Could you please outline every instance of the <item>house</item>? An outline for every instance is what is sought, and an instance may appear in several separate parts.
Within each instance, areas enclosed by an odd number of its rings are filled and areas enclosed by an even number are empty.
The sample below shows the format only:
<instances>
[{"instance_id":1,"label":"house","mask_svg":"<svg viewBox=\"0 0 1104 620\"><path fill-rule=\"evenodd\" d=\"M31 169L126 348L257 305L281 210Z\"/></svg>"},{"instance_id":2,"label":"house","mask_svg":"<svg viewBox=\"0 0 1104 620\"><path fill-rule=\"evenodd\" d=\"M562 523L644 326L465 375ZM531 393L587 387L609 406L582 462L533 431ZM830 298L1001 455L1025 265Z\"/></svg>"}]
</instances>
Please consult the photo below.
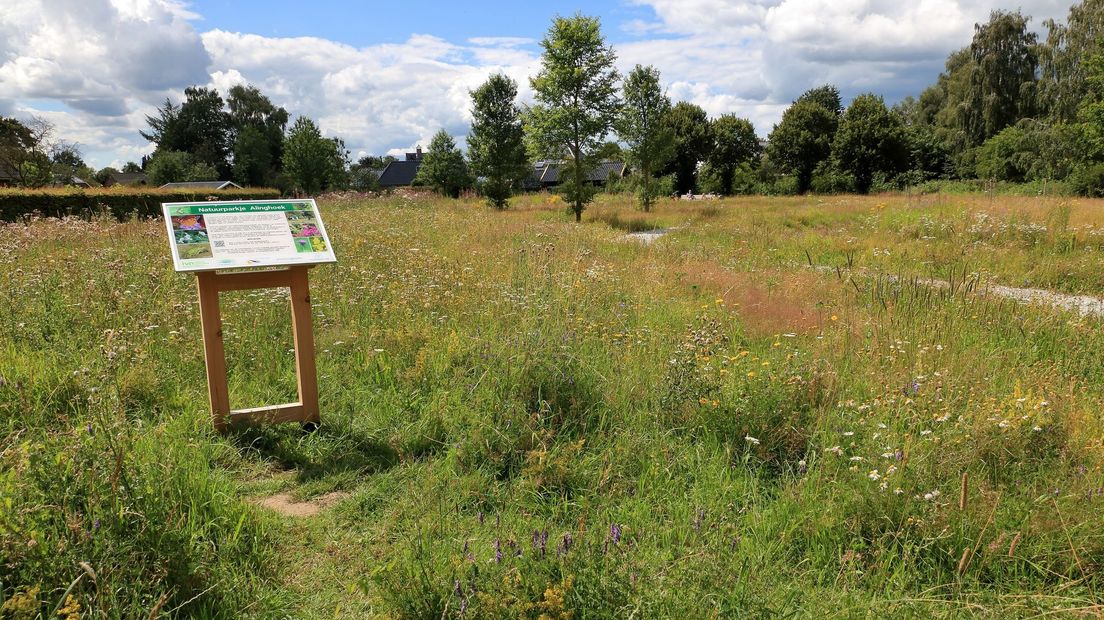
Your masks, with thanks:
<instances>
[{"instance_id":1,"label":"house","mask_svg":"<svg viewBox=\"0 0 1104 620\"><path fill-rule=\"evenodd\" d=\"M420 145L414 153L405 153L405 160L398 160L390 162L379 175L379 184L381 188L387 188L411 185L423 161L423 153Z\"/></svg>"},{"instance_id":2,"label":"house","mask_svg":"<svg viewBox=\"0 0 1104 620\"><path fill-rule=\"evenodd\" d=\"M231 181L193 181L189 182L185 182L167 183L159 187L159 189L182 190L204 190L213 191L229 189L241 189L243 187Z\"/></svg>"},{"instance_id":3,"label":"house","mask_svg":"<svg viewBox=\"0 0 1104 620\"><path fill-rule=\"evenodd\" d=\"M523 183L523 187L528 190L534 190L545 189L557 186L562 182L561 173L563 169L563 162L557 161L538 161L534 163L532 174ZM588 172L585 182L598 186L603 186L612 178L623 178L627 172L627 168L623 162L608 160L602 160L595 168Z\"/></svg>"},{"instance_id":4,"label":"house","mask_svg":"<svg viewBox=\"0 0 1104 620\"><path fill-rule=\"evenodd\" d=\"M8 163L0 160L0 187L9 186L19 185L20 177L15 167Z\"/></svg>"},{"instance_id":5,"label":"house","mask_svg":"<svg viewBox=\"0 0 1104 620\"><path fill-rule=\"evenodd\" d=\"M115 185L122 185L143 186L148 184L146 174L143 172L131 173L113 172L108 174L103 184L106 188Z\"/></svg>"}]
</instances>

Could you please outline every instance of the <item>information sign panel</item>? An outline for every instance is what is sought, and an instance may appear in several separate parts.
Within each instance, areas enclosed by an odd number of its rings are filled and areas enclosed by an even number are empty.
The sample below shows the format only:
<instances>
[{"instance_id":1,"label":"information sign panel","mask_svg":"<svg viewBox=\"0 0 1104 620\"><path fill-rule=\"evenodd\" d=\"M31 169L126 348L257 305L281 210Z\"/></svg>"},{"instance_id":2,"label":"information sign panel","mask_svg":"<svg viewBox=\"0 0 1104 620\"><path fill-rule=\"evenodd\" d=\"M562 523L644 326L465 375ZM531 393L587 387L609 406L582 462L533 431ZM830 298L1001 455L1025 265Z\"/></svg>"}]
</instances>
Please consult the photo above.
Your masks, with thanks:
<instances>
[{"instance_id":1,"label":"information sign panel","mask_svg":"<svg viewBox=\"0 0 1104 620\"><path fill-rule=\"evenodd\" d=\"M185 272L310 265L337 261L314 199L299 200L275 200L173 203L162 204L176 271Z\"/></svg>"}]
</instances>

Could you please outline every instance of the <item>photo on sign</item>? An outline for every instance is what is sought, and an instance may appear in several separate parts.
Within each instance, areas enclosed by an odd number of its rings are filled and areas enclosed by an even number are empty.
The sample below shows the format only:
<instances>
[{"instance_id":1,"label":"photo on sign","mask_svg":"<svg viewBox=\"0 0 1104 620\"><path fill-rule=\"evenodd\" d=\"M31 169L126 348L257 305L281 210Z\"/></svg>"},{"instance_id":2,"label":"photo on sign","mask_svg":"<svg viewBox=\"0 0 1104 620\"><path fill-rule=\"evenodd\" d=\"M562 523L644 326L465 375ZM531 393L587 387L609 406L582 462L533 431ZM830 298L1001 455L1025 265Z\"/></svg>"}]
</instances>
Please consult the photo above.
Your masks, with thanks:
<instances>
[{"instance_id":1,"label":"photo on sign","mask_svg":"<svg viewBox=\"0 0 1104 620\"><path fill-rule=\"evenodd\" d=\"M293 237L299 238L319 236L321 234L319 230L317 221L312 213L308 211L294 211L285 213Z\"/></svg>"},{"instance_id":2,"label":"photo on sign","mask_svg":"<svg viewBox=\"0 0 1104 620\"><path fill-rule=\"evenodd\" d=\"M205 230L205 223L202 215L187 215L183 216L175 216L171 218L172 224L174 230Z\"/></svg>"},{"instance_id":3,"label":"photo on sign","mask_svg":"<svg viewBox=\"0 0 1104 620\"><path fill-rule=\"evenodd\" d=\"M177 230L174 232L177 245L204 243L209 243L208 235L206 230Z\"/></svg>"},{"instance_id":4,"label":"photo on sign","mask_svg":"<svg viewBox=\"0 0 1104 620\"><path fill-rule=\"evenodd\" d=\"M191 244L178 245L178 249L179 257L183 260L191 259L212 258L213 255L210 243L189 243Z\"/></svg>"}]
</instances>

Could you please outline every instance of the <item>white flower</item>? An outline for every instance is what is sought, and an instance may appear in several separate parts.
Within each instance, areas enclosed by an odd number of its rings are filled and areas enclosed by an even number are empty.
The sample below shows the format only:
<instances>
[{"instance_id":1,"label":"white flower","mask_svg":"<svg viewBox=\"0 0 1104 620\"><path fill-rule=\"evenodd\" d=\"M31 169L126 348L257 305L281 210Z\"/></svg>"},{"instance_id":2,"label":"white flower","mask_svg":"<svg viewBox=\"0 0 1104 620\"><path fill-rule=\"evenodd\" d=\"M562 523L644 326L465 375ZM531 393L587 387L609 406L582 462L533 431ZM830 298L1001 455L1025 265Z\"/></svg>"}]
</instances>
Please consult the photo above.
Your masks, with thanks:
<instances>
[{"instance_id":1,"label":"white flower","mask_svg":"<svg viewBox=\"0 0 1104 620\"><path fill-rule=\"evenodd\" d=\"M842 455L842 451L841 447L837 445L830 448L825 449L826 452L831 452L836 454L837 455Z\"/></svg>"},{"instance_id":2,"label":"white flower","mask_svg":"<svg viewBox=\"0 0 1104 620\"><path fill-rule=\"evenodd\" d=\"M922 430L920 433L921 436L925 436L930 434L933 432L929 429L924 429L926 430Z\"/></svg>"},{"instance_id":3,"label":"white flower","mask_svg":"<svg viewBox=\"0 0 1104 620\"><path fill-rule=\"evenodd\" d=\"M749 435L746 435L744 439L749 443L753 445L758 445L760 444L760 440L756 438Z\"/></svg>"},{"instance_id":4,"label":"white flower","mask_svg":"<svg viewBox=\"0 0 1104 620\"><path fill-rule=\"evenodd\" d=\"M849 437L854 435L854 432L852 431L848 431L846 432L842 432L843 436Z\"/></svg>"},{"instance_id":5,"label":"white flower","mask_svg":"<svg viewBox=\"0 0 1104 620\"><path fill-rule=\"evenodd\" d=\"M873 481L877 481L881 478L881 474L876 469L870 471L866 476Z\"/></svg>"},{"instance_id":6,"label":"white flower","mask_svg":"<svg viewBox=\"0 0 1104 620\"><path fill-rule=\"evenodd\" d=\"M863 461L863 457L859 456L853 456L848 459L852 462L856 462Z\"/></svg>"},{"instance_id":7,"label":"white flower","mask_svg":"<svg viewBox=\"0 0 1104 620\"><path fill-rule=\"evenodd\" d=\"M1039 432L1043 430L1041 427L1036 425L1037 426L1034 426L1032 430L1035 432Z\"/></svg>"}]
</instances>

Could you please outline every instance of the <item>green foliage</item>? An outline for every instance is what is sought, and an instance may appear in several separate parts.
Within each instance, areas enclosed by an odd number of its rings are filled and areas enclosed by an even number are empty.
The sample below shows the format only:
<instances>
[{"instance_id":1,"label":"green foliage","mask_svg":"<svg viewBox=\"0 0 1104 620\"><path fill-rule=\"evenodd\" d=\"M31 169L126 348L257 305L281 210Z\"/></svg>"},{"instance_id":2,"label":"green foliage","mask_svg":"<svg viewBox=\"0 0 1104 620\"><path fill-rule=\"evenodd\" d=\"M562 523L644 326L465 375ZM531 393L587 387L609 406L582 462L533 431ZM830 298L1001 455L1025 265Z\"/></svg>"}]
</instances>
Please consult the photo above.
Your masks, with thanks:
<instances>
[{"instance_id":1,"label":"green foliage","mask_svg":"<svg viewBox=\"0 0 1104 620\"><path fill-rule=\"evenodd\" d=\"M710 124L705 110L698 105L686 102L678 102L671 109L666 122L675 139L675 156L664 171L665 174L674 174L676 181L676 191L681 195L697 190L697 169L699 164L707 159L711 151L713 143Z\"/></svg>"},{"instance_id":2,"label":"green foliage","mask_svg":"<svg viewBox=\"0 0 1104 620\"><path fill-rule=\"evenodd\" d=\"M502 74L494 74L471 94L473 122L467 141L472 174L483 178L479 188L493 207L501 209L506 208L512 192L531 172L525 149L523 128L519 109L516 103L517 85L512 79Z\"/></svg>"},{"instance_id":3,"label":"green foliage","mask_svg":"<svg viewBox=\"0 0 1104 620\"><path fill-rule=\"evenodd\" d=\"M1069 178L1070 191L1078 195L1090 197L1104 197L1104 163L1099 163L1093 164L1084 164L1075 169Z\"/></svg>"},{"instance_id":4,"label":"green foliage","mask_svg":"<svg viewBox=\"0 0 1104 620\"><path fill-rule=\"evenodd\" d=\"M567 160L561 172L563 183L559 190L573 209L577 222L581 221L583 209L593 198L595 190L586 183L587 172L597 164L595 155L613 126L619 109L616 85L619 76L614 66L616 55L602 37L599 19L577 14L570 18L556 17L541 44L543 51L540 71L530 81L537 104L530 108L525 120L527 140L534 156L546 159Z\"/></svg>"},{"instance_id":5,"label":"green foliage","mask_svg":"<svg viewBox=\"0 0 1104 620\"><path fill-rule=\"evenodd\" d=\"M208 163L198 160L189 153L177 151L158 151L151 157L147 166L147 176L149 184L156 187L169 183L192 181L208 181L219 180L218 171Z\"/></svg>"},{"instance_id":6,"label":"green foliage","mask_svg":"<svg viewBox=\"0 0 1104 620\"><path fill-rule=\"evenodd\" d=\"M185 89L185 101L178 106L168 99L158 110L156 116L147 116L148 131L140 132L143 137L156 144L158 151L172 151L188 153L198 161L215 168L219 177L228 177L231 171L229 157L231 153L232 123L230 115L224 108L224 101L216 90L204 87L192 86Z\"/></svg>"},{"instance_id":7,"label":"green foliage","mask_svg":"<svg viewBox=\"0 0 1104 620\"><path fill-rule=\"evenodd\" d=\"M448 132L441 128L433 137L415 179L415 184L430 187L440 195L458 199L462 190L471 186L472 181L463 155Z\"/></svg>"},{"instance_id":8,"label":"green foliage","mask_svg":"<svg viewBox=\"0 0 1104 620\"><path fill-rule=\"evenodd\" d=\"M774 128L769 137L768 154L774 164L784 171L793 174L797 184L797 193L803 193L809 189L814 168L830 156L832 143L839 123L839 109L826 107L823 102L831 103L836 100L824 95L829 92L823 87L807 92L785 111L781 120Z\"/></svg>"},{"instance_id":9,"label":"green foliage","mask_svg":"<svg viewBox=\"0 0 1104 620\"><path fill-rule=\"evenodd\" d=\"M284 132L289 118L288 112L284 108L276 106L254 86L235 85L229 89L227 104L234 134L232 147L234 180L244 186L273 186L282 161Z\"/></svg>"},{"instance_id":10,"label":"green foliage","mask_svg":"<svg viewBox=\"0 0 1104 620\"><path fill-rule=\"evenodd\" d=\"M661 90L659 70L637 64L624 80L622 99L622 111L615 124L619 136L626 143L627 163L632 167L638 201L644 211L649 211L660 193L653 176L667 163L674 151L674 133L665 121L671 109L670 101Z\"/></svg>"},{"instance_id":11,"label":"green foliage","mask_svg":"<svg viewBox=\"0 0 1104 620\"><path fill-rule=\"evenodd\" d=\"M975 26L975 34L969 50L975 68L967 96L972 108L964 128L975 146L1020 119L1033 116L1036 101L1034 87L1038 63L1036 50L1037 36L1027 28L1028 19L1018 12L999 11L993 11L987 24Z\"/></svg>"},{"instance_id":12,"label":"green foliage","mask_svg":"<svg viewBox=\"0 0 1104 620\"><path fill-rule=\"evenodd\" d=\"M309 195L315 195L325 190L342 188L347 181L347 152L342 141L336 138L324 138L316 124L308 117L299 117L289 131L284 143L283 168L292 187L297 191Z\"/></svg>"},{"instance_id":13,"label":"green foliage","mask_svg":"<svg viewBox=\"0 0 1104 620\"><path fill-rule=\"evenodd\" d=\"M260 188L217 190L163 190L116 186L112 188L83 190L77 188L36 190L0 188L0 221L12 222L38 214L46 217L91 216L107 212L118 219L161 217L161 202L192 202L205 200L210 196L216 196L223 200L274 199L281 197L279 190Z\"/></svg>"},{"instance_id":14,"label":"green foliage","mask_svg":"<svg viewBox=\"0 0 1104 620\"><path fill-rule=\"evenodd\" d=\"M871 94L864 94L856 97L841 118L832 147L832 153L835 166L854 177L855 189L860 193L867 193L876 173L892 176L907 169L909 157L907 137L899 116L890 112L886 107L881 97Z\"/></svg>"},{"instance_id":15,"label":"green foliage","mask_svg":"<svg viewBox=\"0 0 1104 620\"><path fill-rule=\"evenodd\" d=\"M741 193L740 188L736 187L736 173L739 167L753 165L760 154L759 142L753 126L749 120L737 117L732 114L727 114L714 119L711 124L711 132L714 142L713 147L707 159L711 168L719 174L719 194L726 195Z\"/></svg>"},{"instance_id":16,"label":"green foliage","mask_svg":"<svg viewBox=\"0 0 1104 620\"><path fill-rule=\"evenodd\" d=\"M1104 159L1104 52L1086 59L1083 69L1085 76L1086 94L1080 105L1078 116L1081 139L1085 148L1083 159L1089 161L1099 161Z\"/></svg>"},{"instance_id":17,"label":"green foliage","mask_svg":"<svg viewBox=\"0 0 1104 620\"><path fill-rule=\"evenodd\" d=\"M1104 52L1101 35L1104 31L1104 0L1084 0L1070 7L1066 24L1049 19L1044 23L1048 31L1046 42L1039 46L1040 74L1038 86L1038 106L1052 121L1063 122L1076 121L1083 98L1089 93L1086 62L1093 56Z\"/></svg>"},{"instance_id":18,"label":"green foliage","mask_svg":"<svg viewBox=\"0 0 1104 620\"><path fill-rule=\"evenodd\" d=\"M834 160L826 160L818 164L812 175L809 189L816 194L839 194L855 192L857 187L855 176L849 171L841 168ZM869 191L869 186L865 189Z\"/></svg>"},{"instance_id":19,"label":"green foliage","mask_svg":"<svg viewBox=\"0 0 1104 620\"><path fill-rule=\"evenodd\" d=\"M52 165L48 154L53 127L50 123L41 118L33 117L26 123L13 118L0 117L0 167L6 176L11 176L20 186L33 188L44 186L52 180Z\"/></svg>"},{"instance_id":20,"label":"green foliage","mask_svg":"<svg viewBox=\"0 0 1104 620\"><path fill-rule=\"evenodd\" d=\"M995 179L1003 181L1020 182L1048 179L1064 179L1070 174L1078 159L1077 137L1073 128L1064 124L1054 126L1030 119L1024 119L1015 125L1007 128L991 138L976 151L977 177L985 179Z\"/></svg>"}]
</instances>

